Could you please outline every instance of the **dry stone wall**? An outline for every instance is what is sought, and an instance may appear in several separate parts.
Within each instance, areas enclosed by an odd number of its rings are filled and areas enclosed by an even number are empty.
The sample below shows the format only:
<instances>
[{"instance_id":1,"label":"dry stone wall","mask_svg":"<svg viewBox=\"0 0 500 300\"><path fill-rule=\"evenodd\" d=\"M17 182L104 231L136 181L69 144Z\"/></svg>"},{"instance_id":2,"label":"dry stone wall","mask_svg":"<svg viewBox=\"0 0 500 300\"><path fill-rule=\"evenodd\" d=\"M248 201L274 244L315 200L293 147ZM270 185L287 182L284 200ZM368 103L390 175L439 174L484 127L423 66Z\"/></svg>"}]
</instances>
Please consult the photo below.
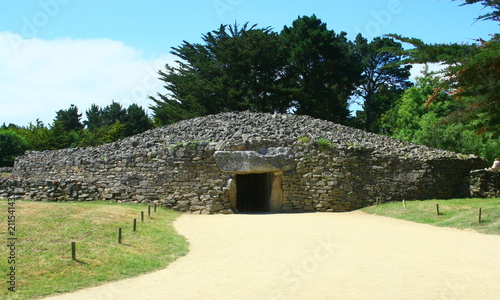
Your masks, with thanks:
<instances>
[{"instance_id":1,"label":"dry stone wall","mask_svg":"<svg viewBox=\"0 0 500 300\"><path fill-rule=\"evenodd\" d=\"M485 198L496 198L500 197L500 171L496 170L488 169L477 170L471 171L470 175L468 178L470 186L470 194L472 197Z\"/></svg>"},{"instance_id":2,"label":"dry stone wall","mask_svg":"<svg viewBox=\"0 0 500 300\"><path fill-rule=\"evenodd\" d=\"M57 151L29 152L16 160L12 178L0 180L0 197L22 197L40 201L88 201L98 199L106 199L124 202L159 202L179 211L197 213L230 213L235 211L235 177L241 173L271 172L281 180L274 183L280 189L271 191L278 202L278 211L347 211L375 203L406 199L447 198L470 194L466 179L471 170L486 167L486 161L473 156L466 156L407 143L305 116L243 112L214 115L184 121L168 126L154 129L120 141L98 147L66 149ZM235 160L236 166L225 164L230 159Z\"/></svg>"}]
</instances>

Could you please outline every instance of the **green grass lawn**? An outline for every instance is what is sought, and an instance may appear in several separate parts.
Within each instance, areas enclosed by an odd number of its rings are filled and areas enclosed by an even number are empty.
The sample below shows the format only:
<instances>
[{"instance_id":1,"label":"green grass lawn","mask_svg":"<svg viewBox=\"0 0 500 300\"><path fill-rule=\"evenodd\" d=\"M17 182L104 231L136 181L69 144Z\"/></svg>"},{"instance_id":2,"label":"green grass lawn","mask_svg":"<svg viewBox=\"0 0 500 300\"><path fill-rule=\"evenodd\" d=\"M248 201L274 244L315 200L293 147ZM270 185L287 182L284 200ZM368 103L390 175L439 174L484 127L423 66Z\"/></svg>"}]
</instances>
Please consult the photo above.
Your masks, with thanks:
<instances>
[{"instance_id":1,"label":"green grass lawn","mask_svg":"<svg viewBox=\"0 0 500 300\"><path fill-rule=\"evenodd\" d=\"M461 199L439 200L411 201L406 201L406 209L401 202L393 202L367 207L360 210L369 213L385 216L443 227L450 227L462 229L471 229L481 233L500 235L500 198L494 199ZM481 223L479 223L478 212L481 207ZM437 215L436 204L438 204L440 215Z\"/></svg>"},{"instance_id":2,"label":"green grass lawn","mask_svg":"<svg viewBox=\"0 0 500 300\"><path fill-rule=\"evenodd\" d=\"M152 208L151 217L147 216L147 206L110 203L101 201L80 203L57 203L22 201L16 201L15 214L16 258L15 262L16 272L16 292L8 292L7 272L12 264L8 264L9 248L1 247L0 258L1 282L0 299L32 299L57 293L63 293L148 272L165 267L175 259L187 253L187 241L173 230L172 222L180 215L175 212L158 208L155 214ZM0 202L1 221L2 243L7 243L9 231L7 221L8 212L6 199ZM74 240L76 244L76 261L72 260L71 244ZM123 227L122 244L118 244L118 227ZM137 232L132 231L133 218L137 219ZM145 211L145 222L140 221L140 211Z\"/></svg>"}]
</instances>

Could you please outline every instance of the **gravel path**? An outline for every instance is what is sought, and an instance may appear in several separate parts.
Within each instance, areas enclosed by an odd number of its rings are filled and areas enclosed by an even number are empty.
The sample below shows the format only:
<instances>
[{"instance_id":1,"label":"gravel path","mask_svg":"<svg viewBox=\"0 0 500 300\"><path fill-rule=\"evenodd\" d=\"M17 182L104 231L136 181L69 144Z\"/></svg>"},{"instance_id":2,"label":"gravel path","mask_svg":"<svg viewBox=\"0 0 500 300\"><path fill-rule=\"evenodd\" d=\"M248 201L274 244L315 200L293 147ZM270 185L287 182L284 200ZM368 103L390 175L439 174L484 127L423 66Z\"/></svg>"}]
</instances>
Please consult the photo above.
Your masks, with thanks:
<instances>
[{"instance_id":1,"label":"gravel path","mask_svg":"<svg viewBox=\"0 0 500 300\"><path fill-rule=\"evenodd\" d=\"M123 300L184 299L432 299L500 299L500 237L414 223L371 215L357 211L348 213L261 214L251 215L184 215L175 222L176 229L190 241L190 252L165 269L137 277L46 299L119 299Z\"/></svg>"}]
</instances>

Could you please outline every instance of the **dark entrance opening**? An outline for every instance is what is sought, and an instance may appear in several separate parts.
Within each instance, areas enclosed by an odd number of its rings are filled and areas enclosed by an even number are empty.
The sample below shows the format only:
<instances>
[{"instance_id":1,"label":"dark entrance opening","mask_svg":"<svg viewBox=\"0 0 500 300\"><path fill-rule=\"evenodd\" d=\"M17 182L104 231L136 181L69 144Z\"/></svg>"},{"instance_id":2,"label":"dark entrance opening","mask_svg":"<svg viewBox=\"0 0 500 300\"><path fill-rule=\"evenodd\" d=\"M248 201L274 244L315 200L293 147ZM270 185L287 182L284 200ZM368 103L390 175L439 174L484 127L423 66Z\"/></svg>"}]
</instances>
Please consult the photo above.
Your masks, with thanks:
<instances>
[{"instance_id":1,"label":"dark entrance opening","mask_svg":"<svg viewBox=\"0 0 500 300\"><path fill-rule=\"evenodd\" d=\"M271 178L271 173L259 173L257 174L250 174L238 175L236 176L237 190L237 209L241 212L270 212Z\"/></svg>"}]
</instances>

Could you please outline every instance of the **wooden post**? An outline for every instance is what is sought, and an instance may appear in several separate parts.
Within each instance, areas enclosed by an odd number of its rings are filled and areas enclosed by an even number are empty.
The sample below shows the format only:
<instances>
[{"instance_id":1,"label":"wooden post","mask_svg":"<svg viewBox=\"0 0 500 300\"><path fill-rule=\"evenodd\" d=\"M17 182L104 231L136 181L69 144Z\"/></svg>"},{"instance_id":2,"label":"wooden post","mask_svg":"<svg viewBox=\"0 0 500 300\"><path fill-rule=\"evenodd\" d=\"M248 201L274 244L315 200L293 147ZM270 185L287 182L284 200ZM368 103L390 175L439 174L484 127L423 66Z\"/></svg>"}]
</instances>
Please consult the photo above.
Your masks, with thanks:
<instances>
[{"instance_id":1,"label":"wooden post","mask_svg":"<svg viewBox=\"0 0 500 300\"><path fill-rule=\"evenodd\" d=\"M136 231L137 225L137 219L134 218L133 221L133 231Z\"/></svg>"},{"instance_id":2,"label":"wooden post","mask_svg":"<svg viewBox=\"0 0 500 300\"><path fill-rule=\"evenodd\" d=\"M150 217L151 213L151 207L148 203L148 217Z\"/></svg>"},{"instance_id":3,"label":"wooden post","mask_svg":"<svg viewBox=\"0 0 500 300\"><path fill-rule=\"evenodd\" d=\"M439 204L436 204L436 213L438 217L440 215L439 208Z\"/></svg>"},{"instance_id":4,"label":"wooden post","mask_svg":"<svg viewBox=\"0 0 500 300\"><path fill-rule=\"evenodd\" d=\"M144 219L144 211L141 211L141 220L143 223Z\"/></svg>"},{"instance_id":5,"label":"wooden post","mask_svg":"<svg viewBox=\"0 0 500 300\"><path fill-rule=\"evenodd\" d=\"M71 247L72 259L76 261L76 244L75 242L71 242Z\"/></svg>"},{"instance_id":6,"label":"wooden post","mask_svg":"<svg viewBox=\"0 0 500 300\"><path fill-rule=\"evenodd\" d=\"M121 244L122 240L122 228L118 228L118 243Z\"/></svg>"},{"instance_id":7,"label":"wooden post","mask_svg":"<svg viewBox=\"0 0 500 300\"><path fill-rule=\"evenodd\" d=\"M405 200L402 200L404 208L406 208L406 204Z\"/></svg>"},{"instance_id":8,"label":"wooden post","mask_svg":"<svg viewBox=\"0 0 500 300\"><path fill-rule=\"evenodd\" d=\"M156 212L157 206L156 202L155 204L154 202L154 212Z\"/></svg>"},{"instance_id":9,"label":"wooden post","mask_svg":"<svg viewBox=\"0 0 500 300\"><path fill-rule=\"evenodd\" d=\"M478 223L481 223L481 218L482 210L483 209L479 208L478 213Z\"/></svg>"}]
</instances>

